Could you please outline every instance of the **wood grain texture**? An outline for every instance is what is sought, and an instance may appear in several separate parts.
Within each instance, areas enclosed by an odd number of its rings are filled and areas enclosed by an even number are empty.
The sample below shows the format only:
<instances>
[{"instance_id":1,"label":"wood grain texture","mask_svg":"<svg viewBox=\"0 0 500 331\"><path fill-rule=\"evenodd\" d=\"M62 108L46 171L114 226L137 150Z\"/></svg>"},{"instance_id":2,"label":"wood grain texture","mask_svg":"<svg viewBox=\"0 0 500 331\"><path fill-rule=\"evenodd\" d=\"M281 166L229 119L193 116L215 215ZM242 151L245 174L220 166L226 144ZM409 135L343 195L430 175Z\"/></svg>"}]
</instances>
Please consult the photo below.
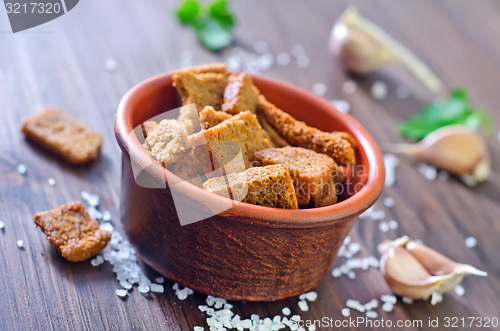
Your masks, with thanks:
<instances>
[{"instance_id":1,"label":"wood grain texture","mask_svg":"<svg viewBox=\"0 0 500 331\"><path fill-rule=\"evenodd\" d=\"M206 323L196 307L204 302L204 295L197 294L179 302L169 288L173 283L166 282L166 294L143 297L135 289L125 302L113 293L118 287L108 263L94 269L89 262L73 264L64 261L33 225L32 214L79 198L81 190L99 193L102 207L112 211L115 225L119 231L118 210L120 190L120 152L113 135L113 117L120 99L129 88L147 77L179 68L183 49L192 49L195 63L223 60L230 50L214 55L200 48L192 33L171 18L176 1L83 1L68 14L39 27L13 35L5 18L0 21L0 216L7 226L0 235L0 330L188 330ZM274 53L287 51L295 44L304 45L312 63L306 70L294 65L273 68L267 75L310 90L316 81L328 85L327 99L345 99L351 103L351 114L367 128L382 148L389 142L401 141L393 127L432 97L401 68L392 67L380 73L358 80L359 88L354 94L345 94L341 86L349 78L334 64L327 51L328 36L333 21L349 3L357 3L364 14L379 23L412 49L441 77L447 87L466 86L476 106L491 111L498 129L499 122L500 50L500 6L496 0L473 1L459 0L414 1L401 3L392 1L317 1L309 3L299 0L233 2L239 19L236 35L239 46L250 47L256 40L266 40ZM375 254L375 247L382 240L406 234L419 239L453 259L473 265L488 272L488 278L465 278L465 297L447 294L442 304L434 307L427 302L417 302L411 305L398 303L393 313L379 312L379 316L393 321L451 316L500 316L500 263L498 259L500 227L500 148L496 134L487 138L492 155L494 179L473 190L455 180L429 182L417 171L414 163L402 157L396 187L386 188L383 195L395 198L395 208L387 209L379 202L377 208L386 210L387 218L399 220L399 228L386 234L380 233L377 223L360 219L351 233L352 240L362 243L361 257ZM18 130L22 119L49 106L58 106L104 135L103 151L98 161L85 167L73 168L26 142ZM247 318L254 312L262 316L275 316L286 306L306 319L341 318L340 311L349 297L365 302L389 291L379 271L360 272L355 280L328 277L316 287L319 297L308 312L300 312L295 298L269 303L236 303L233 311ZM374 101L369 92L370 84L379 78L389 83L391 94L384 102ZM412 97L402 101L393 94L399 83L411 87ZM465 248L464 239L470 235L479 239L475 249ZM111 58L117 61L118 69L112 73L105 70L105 61ZM28 166L27 176L20 176L15 169L20 161ZM46 183L49 176L58 180L55 188ZM17 249L17 239L25 240L25 250ZM154 278L157 274L145 266L148 275Z\"/></svg>"}]
</instances>

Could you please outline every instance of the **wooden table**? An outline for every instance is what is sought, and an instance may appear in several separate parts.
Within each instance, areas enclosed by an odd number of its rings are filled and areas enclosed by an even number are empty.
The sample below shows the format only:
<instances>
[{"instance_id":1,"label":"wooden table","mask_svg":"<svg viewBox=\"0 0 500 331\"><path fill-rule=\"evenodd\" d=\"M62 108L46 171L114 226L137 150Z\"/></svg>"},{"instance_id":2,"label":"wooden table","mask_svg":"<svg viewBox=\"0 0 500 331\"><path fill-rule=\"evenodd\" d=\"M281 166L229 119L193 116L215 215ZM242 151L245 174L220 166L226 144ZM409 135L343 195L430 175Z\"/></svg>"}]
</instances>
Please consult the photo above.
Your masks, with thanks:
<instances>
[{"instance_id":1,"label":"wooden table","mask_svg":"<svg viewBox=\"0 0 500 331\"><path fill-rule=\"evenodd\" d=\"M112 211L116 228L120 231L118 216L120 184L120 151L113 136L113 117L120 99L129 88L147 77L179 68L183 49L192 51L194 64L224 60L232 50L213 54L201 48L192 33L172 18L177 1L109 1L83 1L72 11L56 20L31 30L13 35L1 9L0 38L0 219L5 222L5 231L0 233L0 330L126 330L188 330L198 325L205 326L205 317L196 307L205 302L206 295L196 294L183 301L176 299L167 280L165 294L144 297L135 288L124 301L114 293L119 286L108 263L96 268L88 263L68 263L57 254L33 223L32 214L79 198L82 190L99 193L102 207ZM453 259L473 265L488 272L488 278L471 277L464 280L465 295L447 294L441 304L432 307L428 301L407 305L399 302L393 312L387 314L378 307L379 317L390 320L423 320L425 330L428 318L463 317L500 317L500 221L500 151L497 126L495 134L487 138L493 161L493 180L471 190L455 179L428 181L417 170L414 162L401 157L396 186L385 189L383 197L393 197L396 206L387 209L379 200L375 208L385 210L387 220L396 219L400 225L396 231L381 233L375 221L359 220L351 235L352 240L363 244L359 256L377 255L376 246L380 241L405 234L417 238ZM395 125L417 111L421 104L433 98L401 68L396 67L358 81L358 90L350 95L342 90L343 83L349 79L332 60L327 50L329 32L333 22L351 1L235 1L233 5L238 17L237 44L248 48L261 39L267 41L273 53L288 52L294 44L303 45L311 60L310 66L303 70L294 63L284 67L276 66L264 74L310 89L318 81L329 87L325 99L346 99L351 105L351 114L369 130L382 148L387 142L403 141L395 132ZM500 122L499 104L500 68L500 7L498 1L447 0L399 2L387 1L354 1L365 15L377 22L414 50L442 79L447 87L467 86L475 106L489 110L498 126ZM26 142L18 130L22 119L48 106L58 106L101 132L105 139L101 159L87 167L71 167ZM270 303L233 303L235 312L247 319L254 312L262 317L280 314L283 307L289 307L304 319L343 318L340 312L349 297L364 302L390 292L378 270L370 269L353 280L328 276L315 290L320 296L308 312L299 311L297 297ZM389 98L377 102L370 96L369 87L377 79L389 84ZM407 101L396 98L394 91L398 85L408 86L413 94ZM463 242L468 235L478 239L477 248L467 248ZM118 66L115 72L106 71L105 64L108 59L116 60ZM28 172L24 177L15 170L19 163L27 164ZM55 188L47 184L49 176L57 180ZM18 249L17 239L24 240L24 249ZM144 268L151 278L158 276L154 271ZM352 312L353 317L365 315Z\"/></svg>"}]
</instances>

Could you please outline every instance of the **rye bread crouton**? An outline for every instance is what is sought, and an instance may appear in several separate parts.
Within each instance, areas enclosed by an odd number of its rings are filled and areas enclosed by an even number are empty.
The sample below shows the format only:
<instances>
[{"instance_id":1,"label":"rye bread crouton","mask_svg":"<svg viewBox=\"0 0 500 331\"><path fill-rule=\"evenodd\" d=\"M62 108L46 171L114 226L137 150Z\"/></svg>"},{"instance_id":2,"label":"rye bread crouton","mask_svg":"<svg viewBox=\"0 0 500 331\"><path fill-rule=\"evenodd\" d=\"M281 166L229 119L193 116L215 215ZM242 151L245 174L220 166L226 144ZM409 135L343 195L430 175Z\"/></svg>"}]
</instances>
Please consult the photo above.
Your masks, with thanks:
<instances>
[{"instance_id":1,"label":"rye bread crouton","mask_svg":"<svg viewBox=\"0 0 500 331\"><path fill-rule=\"evenodd\" d=\"M260 94L259 90L255 87L250 76L244 73L235 73L237 74L232 74L228 77L228 81L224 91L224 95L222 107L222 111L232 115L235 115L241 112L248 110L255 114L259 96Z\"/></svg>"},{"instance_id":2,"label":"rye bread crouton","mask_svg":"<svg viewBox=\"0 0 500 331\"><path fill-rule=\"evenodd\" d=\"M277 133L287 141L290 145L307 148L332 157L337 164L346 165L355 163L355 152L352 145L348 141L337 134L322 131L316 128L307 126L305 123L297 120L268 101L261 94L257 108L257 112L270 124Z\"/></svg>"},{"instance_id":3,"label":"rye bread crouton","mask_svg":"<svg viewBox=\"0 0 500 331\"><path fill-rule=\"evenodd\" d=\"M250 158L254 152L260 150L271 147L271 143L258 122L256 116L249 111L245 111L226 120L204 131L191 135L188 139L195 148L195 154L208 177L213 177L212 171L222 169L224 173L240 172L250 167L251 163Z\"/></svg>"},{"instance_id":4,"label":"rye bread crouton","mask_svg":"<svg viewBox=\"0 0 500 331\"><path fill-rule=\"evenodd\" d=\"M101 135L97 132L85 126L72 118L61 110L56 108L51 108L41 113L26 119L21 126L21 130L28 139L70 163L75 164L81 164L89 162L95 159L98 155L101 149L102 141Z\"/></svg>"},{"instance_id":5,"label":"rye bread crouton","mask_svg":"<svg viewBox=\"0 0 500 331\"><path fill-rule=\"evenodd\" d=\"M54 209L36 214L34 217L35 224L43 231L50 242L61 254L66 259L73 262L83 261L99 253L107 244L111 238L111 233L100 229L98 223L90 217L87 211L81 202L76 201L66 204Z\"/></svg>"},{"instance_id":6,"label":"rye bread crouton","mask_svg":"<svg viewBox=\"0 0 500 331\"><path fill-rule=\"evenodd\" d=\"M183 105L195 104L199 113L205 106L211 106L220 111L223 100L223 96L227 81L225 64L219 64L211 64L185 68L177 71L173 76L173 85L177 90L180 96Z\"/></svg>"},{"instance_id":7,"label":"rye bread crouton","mask_svg":"<svg viewBox=\"0 0 500 331\"><path fill-rule=\"evenodd\" d=\"M254 165L261 166L280 164L287 166L294 183L297 200L300 205L307 205L312 199L317 207L335 204L337 199L333 177L337 166L333 159L327 156L305 148L297 147L284 147L282 148L271 148L255 152L253 154Z\"/></svg>"},{"instance_id":8,"label":"rye bread crouton","mask_svg":"<svg viewBox=\"0 0 500 331\"><path fill-rule=\"evenodd\" d=\"M232 117L233 116L229 114L221 111L216 111L213 107L209 106L206 106L199 114L199 122L200 120L202 130L206 130L217 125L225 120L226 120Z\"/></svg>"},{"instance_id":9,"label":"rye bread crouton","mask_svg":"<svg viewBox=\"0 0 500 331\"><path fill-rule=\"evenodd\" d=\"M236 200L257 205L277 208L290 209L297 209L298 206L292 179L286 167L282 165L268 165L270 166L251 168L243 172L229 174L225 176L213 178L206 181L203 186L207 191Z\"/></svg>"}]
</instances>

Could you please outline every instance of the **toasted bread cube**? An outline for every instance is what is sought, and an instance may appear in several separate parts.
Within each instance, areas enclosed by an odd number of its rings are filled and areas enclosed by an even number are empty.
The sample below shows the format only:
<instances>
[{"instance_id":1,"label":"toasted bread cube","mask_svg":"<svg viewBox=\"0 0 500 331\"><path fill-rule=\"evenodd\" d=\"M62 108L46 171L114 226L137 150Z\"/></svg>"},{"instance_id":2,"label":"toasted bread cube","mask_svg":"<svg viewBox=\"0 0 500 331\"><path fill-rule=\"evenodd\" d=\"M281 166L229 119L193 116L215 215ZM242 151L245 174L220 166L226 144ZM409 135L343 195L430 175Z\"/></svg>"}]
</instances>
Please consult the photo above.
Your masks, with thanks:
<instances>
[{"instance_id":1,"label":"toasted bread cube","mask_svg":"<svg viewBox=\"0 0 500 331\"><path fill-rule=\"evenodd\" d=\"M183 105L195 104L199 113L205 106L212 106L219 111L223 100L223 96L227 81L225 64L212 64L194 67L190 67L176 71L173 77L173 85L177 90L180 96Z\"/></svg>"},{"instance_id":2,"label":"toasted bread cube","mask_svg":"<svg viewBox=\"0 0 500 331\"><path fill-rule=\"evenodd\" d=\"M277 133L287 141L290 145L307 148L332 157L337 164L343 165L347 165L355 163L355 152L351 143L339 135L334 133L324 132L316 128L307 126L304 122L298 121L285 112L279 109L274 105L268 101L261 95L258 102L257 111L273 128Z\"/></svg>"},{"instance_id":3,"label":"toasted bread cube","mask_svg":"<svg viewBox=\"0 0 500 331\"><path fill-rule=\"evenodd\" d=\"M99 229L99 224L95 220L91 218L81 202L71 202L49 211L38 213L34 216L35 225L40 227L50 242L61 254L66 259L73 262L83 261L99 253L107 244L111 237L111 233L107 231Z\"/></svg>"},{"instance_id":4,"label":"toasted bread cube","mask_svg":"<svg viewBox=\"0 0 500 331\"><path fill-rule=\"evenodd\" d=\"M282 148L271 148L258 151L253 154L254 165L261 166L280 164L287 166L294 183L297 200L300 205L307 205L312 198L318 207L334 204L337 202L337 198L333 178L337 166L333 159L327 156L308 149L297 147L284 147Z\"/></svg>"},{"instance_id":5,"label":"toasted bread cube","mask_svg":"<svg viewBox=\"0 0 500 331\"><path fill-rule=\"evenodd\" d=\"M206 106L199 114L199 122L200 120L202 130L206 130L217 125L218 124L232 117L233 116L229 114L221 111L216 111L213 107L209 106Z\"/></svg>"},{"instance_id":6,"label":"toasted bread cube","mask_svg":"<svg viewBox=\"0 0 500 331\"><path fill-rule=\"evenodd\" d=\"M179 115L177 119L180 123L184 125L188 133L188 134L192 134L201 130L199 119L199 115L198 111L196 107L187 105L180 107L179 111Z\"/></svg>"},{"instance_id":7,"label":"toasted bread cube","mask_svg":"<svg viewBox=\"0 0 500 331\"><path fill-rule=\"evenodd\" d=\"M144 136L145 138L158 128L158 123L154 121L147 121L142 124L142 128Z\"/></svg>"},{"instance_id":8,"label":"toasted bread cube","mask_svg":"<svg viewBox=\"0 0 500 331\"><path fill-rule=\"evenodd\" d=\"M249 111L245 111L226 120L213 127L199 133L190 136L190 141L195 148L195 154L208 177L212 171L220 168L224 169L225 173L238 172L242 171L251 166L250 158L255 151L271 147L270 141L258 122L256 116Z\"/></svg>"},{"instance_id":9,"label":"toasted bread cube","mask_svg":"<svg viewBox=\"0 0 500 331\"><path fill-rule=\"evenodd\" d=\"M254 85L250 76L244 73L238 73L236 74L231 74L228 78L228 82L224 91L224 95L222 107L222 111L235 115L241 112L248 110L255 114L260 92Z\"/></svg>"},{"instance_id":10,"label":"toasted bread cube","mask_svg":"<svg viewBox=\"0 0 500 331\"><path fill-rule=\"evenodd\" d=\"M72 118L59 109L55 108L51 108L37 115L27 118L22 125L21 130L27 138L37 144L67 161L73 164L82 164L94 160L98 155L101 149L102 139L99 133L85 126Z\"/></svg>"},{"instance_id":11,"label":"toasted bread cube","mask_svg":"<svg viewBox=\"0 0 500 331\"><path fill-rule=\"evenodd\" d=\"M251 168L243 172L229 174L225 176L213 178L206 181L203 186L205 190L226 197L229 192L231 199L253 204L270 207L288 209L297 209L298 206L292 179L285 165L268 165L270 166Z\"/></svg>"},{"instance_id":12,"label":"toasted bread cube","mask_svg":"<svg viewBox=\"0 0 500 331\"><path fill-rule=\"evenodd\" d=\"M188 140L188 134L186 128L181 123L176 120L161 120L157 127L150 131L145 140L143 147L148 151L151 156L164 166L181 160L188 155L192 148Z\"/></svg>"}]
</instances>

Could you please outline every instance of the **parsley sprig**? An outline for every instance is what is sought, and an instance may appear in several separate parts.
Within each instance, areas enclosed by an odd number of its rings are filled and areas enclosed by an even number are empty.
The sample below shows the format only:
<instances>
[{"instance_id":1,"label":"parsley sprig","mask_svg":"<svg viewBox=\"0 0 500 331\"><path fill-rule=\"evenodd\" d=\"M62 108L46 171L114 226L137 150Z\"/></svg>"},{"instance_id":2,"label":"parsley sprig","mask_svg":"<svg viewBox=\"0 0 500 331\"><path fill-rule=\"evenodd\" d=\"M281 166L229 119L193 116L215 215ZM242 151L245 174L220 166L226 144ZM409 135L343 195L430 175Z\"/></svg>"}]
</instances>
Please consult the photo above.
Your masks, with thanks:
<instances>
[{"instance_id":1,"label":"parsley sprig","mask_svg":"<svg viewBox=\"0 0 500 331\"><path fill-rule=\"evenodd\" d=\"M493 122L491 117L486 111L473 109L471 105L467 92L463 89L451 89L449 99L437 99L422 107L420 113L403 122L398 126L398 130L401 135L415 140L420 140L433 131L441 127L453 124L460 124L465 126L474 131L479 130L482 125L484 134L491 134L493 130Z\"/></svg>"},{"instance_id":2,"label":"parsley sprig","mask_svg":"<svg viewBox=\"0 0 500 331\"><path fill-rule=\"evenodd\" d=\"M232 31L236 24L235 15L229 10L229 0L215 0L207 5L203 5L197 0L184 0L177 9L176 14L177 18L184 24L188 25L193 29L203 46L212 51L219 51L232 43L233 39Z\"/></svg>"}]
</instances>

